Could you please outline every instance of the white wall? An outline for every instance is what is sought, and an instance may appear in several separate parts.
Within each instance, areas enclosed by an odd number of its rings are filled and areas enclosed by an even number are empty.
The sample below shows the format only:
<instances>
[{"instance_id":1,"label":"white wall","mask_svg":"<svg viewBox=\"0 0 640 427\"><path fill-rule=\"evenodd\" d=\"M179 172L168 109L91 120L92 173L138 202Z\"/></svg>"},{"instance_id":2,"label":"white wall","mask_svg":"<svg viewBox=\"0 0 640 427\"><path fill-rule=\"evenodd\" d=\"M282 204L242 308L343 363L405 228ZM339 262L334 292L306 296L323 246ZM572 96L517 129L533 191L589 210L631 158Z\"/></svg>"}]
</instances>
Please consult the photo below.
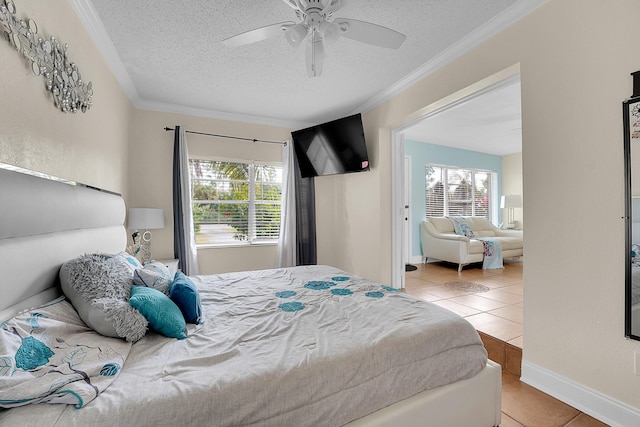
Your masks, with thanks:
<instances>
[{"instance_id":1,"label":"white wall","mask_svg":"<svg viewBox=\"0 0 640 427\"><path fill-rule=\"evenodd\" d=\"M640 409L640 378L633 373L633 353L640 350L640 343L624 339L624 195L621 102L632 93L632 81L629 73L640 69L640 62L634 30L640 17L640 1L550 0L516 24L442 68L364 116L368 146L374 157L372 173L338 178L317 197L333 197L343 203L334 206L332 228L319 229L319 235L332 234L334 253L321 252L319 258L338 262L365 276L389 282L391 274L391 129L408 123L432 104L508 67L519 64L522 86L523 148L523 193L527 219L524 312L524 360L559 376ZM366 245L349 254L340 252L342 247L349 247L364 230Z\"/></svg>"}]
</instances>

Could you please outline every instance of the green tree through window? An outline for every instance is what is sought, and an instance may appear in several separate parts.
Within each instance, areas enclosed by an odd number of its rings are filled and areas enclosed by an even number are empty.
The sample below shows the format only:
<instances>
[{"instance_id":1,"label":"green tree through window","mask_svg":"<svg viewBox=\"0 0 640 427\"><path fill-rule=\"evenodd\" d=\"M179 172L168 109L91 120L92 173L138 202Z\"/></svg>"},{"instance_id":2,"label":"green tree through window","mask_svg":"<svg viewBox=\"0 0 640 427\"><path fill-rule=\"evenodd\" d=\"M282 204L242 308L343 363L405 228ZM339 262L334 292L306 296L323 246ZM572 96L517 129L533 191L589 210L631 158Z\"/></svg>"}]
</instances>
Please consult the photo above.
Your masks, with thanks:
<instances>
[{"instance_id":1,"label":"green tree through window","mask_svg":"<svg viewBox=\"0 0 640 427\"><path fill-rule=\"evenodd\" d=\"M282 167L273 165L232 162L210 160L190 159L190 169L192 184L192 200L196 239L196 244L210 244L217 245L245 243L274 242L278 239L280 222L282 183Z\"/></svg>"},{"instance_id":2,"label":"green tree through window","mask_svg":"<svg viewBox=\"0 0 640 427\"><path fill-rule=\"evenodd\" d=\"M497 176L496 172L482 170L466 169L429 164L425 168L425 195L426 217L455 216L479 216L492 220L495 214L492 209L497 197L494 187L497 183Z\"/></svg>"}]
</instances>

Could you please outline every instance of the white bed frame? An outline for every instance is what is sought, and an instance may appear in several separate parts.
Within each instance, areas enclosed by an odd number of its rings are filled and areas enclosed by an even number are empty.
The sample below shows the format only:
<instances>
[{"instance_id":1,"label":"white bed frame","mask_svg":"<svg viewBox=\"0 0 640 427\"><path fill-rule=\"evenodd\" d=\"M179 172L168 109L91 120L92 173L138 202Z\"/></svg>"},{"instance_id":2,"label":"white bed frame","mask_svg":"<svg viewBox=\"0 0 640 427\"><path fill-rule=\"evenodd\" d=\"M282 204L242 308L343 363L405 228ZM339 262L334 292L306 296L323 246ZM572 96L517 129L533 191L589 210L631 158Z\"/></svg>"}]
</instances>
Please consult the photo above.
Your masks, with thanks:
<instances>
[{"instance_id":1,"label":"white bed frame","mask_svg":"<svg viewBox=\"0 0 640 427\"><path fill-rule=\"evenodd\" d=\"M44 304L61 294L57 281L59 268L65 261L86 253L100 252L111 253L122 251L126 247L125 204L120 195L82 186L31 175L0 164L0 257L4 279L0 283L0 323L22 310ZM484 369L472 378L420 393L348 424L349 427L370 426L376 427L447 426L499 426L501 419L501 366L489 361ZM0 411L0 423L3 417Z\"/></svg>"}]
</instances>

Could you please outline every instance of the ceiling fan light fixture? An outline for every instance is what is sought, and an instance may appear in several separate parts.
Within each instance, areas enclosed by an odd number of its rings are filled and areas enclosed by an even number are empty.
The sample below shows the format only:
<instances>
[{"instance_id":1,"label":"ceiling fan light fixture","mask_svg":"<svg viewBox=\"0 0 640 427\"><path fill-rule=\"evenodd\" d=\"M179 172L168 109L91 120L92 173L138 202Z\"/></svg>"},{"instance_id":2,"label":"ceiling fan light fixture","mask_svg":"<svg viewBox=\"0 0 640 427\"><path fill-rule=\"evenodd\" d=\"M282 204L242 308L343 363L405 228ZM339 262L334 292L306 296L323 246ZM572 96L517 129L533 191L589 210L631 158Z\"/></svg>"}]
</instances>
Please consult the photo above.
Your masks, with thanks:
<instances>
[{"instance_id":1,"label":"ceiling fan light fixture","mask_svg":"<svg viewBox=\"0 0 640 427\"><path fill-rule=\"evenodd\" d=\"M391 29L370 22L347 18L333 17L343 4L343 0L282 0L295 11L297 22L289 21L268 25L241 33L223 40L224 45L235 47L256 42L280 35L284 32L285 39L292 47L299 47L303 41L307 40L306 53L306 67L309 77L321 76L325 54L324 43L331 45L341 36L359 42L380 47L398 49L406 39L406 35Z\"/></svg>"},{"instance_id":2,"label":"ceiling fan light fixture","mask_svg":"<svg viewBox=\"0 0 640 427\"><path fill-rule=\"evenodd\" d=\"M330 44L332 44L336 42L340 35L340 29L339 25L334 22L322 21L319 25L319 31L322 36L323 40Z\"/></svg>"},{"instance_id":3,"label":"ceiling fan light fixture","mask_svg":"<svg viewBox=\"0 0 640 427\"><path fill-rule=\"evenodd\" d=\"M289 44L295 47L299 46L306 37L308 33L308 28L301 23L300 23L288 28L285 32L285 37Z\"/></svg>"}]
</instances>

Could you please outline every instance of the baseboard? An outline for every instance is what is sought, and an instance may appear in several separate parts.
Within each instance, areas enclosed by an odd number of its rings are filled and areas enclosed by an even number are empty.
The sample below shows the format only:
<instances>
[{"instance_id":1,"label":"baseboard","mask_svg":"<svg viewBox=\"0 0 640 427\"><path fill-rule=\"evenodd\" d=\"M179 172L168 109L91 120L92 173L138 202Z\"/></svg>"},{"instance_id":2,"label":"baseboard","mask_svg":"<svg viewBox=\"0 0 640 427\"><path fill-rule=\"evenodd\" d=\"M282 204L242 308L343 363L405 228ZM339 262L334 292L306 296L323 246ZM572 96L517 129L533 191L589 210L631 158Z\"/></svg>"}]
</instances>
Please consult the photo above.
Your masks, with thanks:
<instances>
[{"instance_id":1,"label":"baseboard","mask_svg":"<svg viewBox=\"0 0 640 427\"><path fill-rule=\"evenodd\" d=\"M640 426L640 410L587 387L527 361L523 359L521 381L532 386L593 417L613 427L618 426L624 427L629 426Z\"/></svg>"},{"instance_id":2,"label":"baseboard","mask_svg":"<svg viewBox=\"0 0 640 427\"><path fill-rule=\"evenodd\" d=\"M424 257L422 256L412 256L410 259L410 263L413 264L422 264L424 261Z\"/></svg>"}]
</instances>

